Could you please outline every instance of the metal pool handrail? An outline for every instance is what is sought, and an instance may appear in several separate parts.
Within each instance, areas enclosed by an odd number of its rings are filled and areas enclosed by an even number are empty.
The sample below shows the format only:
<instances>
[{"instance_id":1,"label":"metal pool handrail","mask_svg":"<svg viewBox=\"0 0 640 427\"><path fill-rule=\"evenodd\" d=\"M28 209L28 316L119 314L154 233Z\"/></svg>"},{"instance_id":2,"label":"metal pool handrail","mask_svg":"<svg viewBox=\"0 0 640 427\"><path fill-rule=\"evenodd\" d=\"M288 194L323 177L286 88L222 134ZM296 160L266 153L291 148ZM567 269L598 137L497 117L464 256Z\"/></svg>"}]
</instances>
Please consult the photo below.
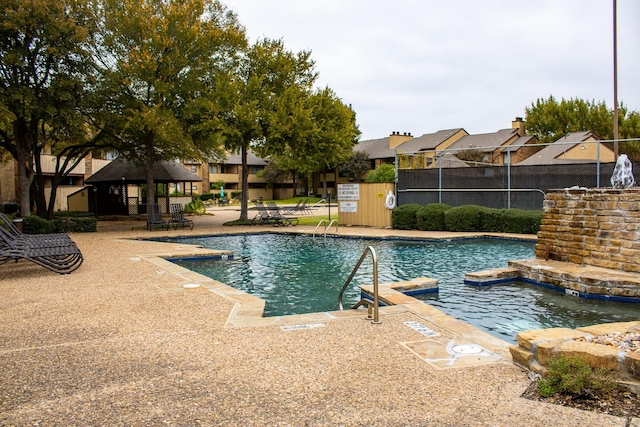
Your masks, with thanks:
<instances>
[{"instance_id":1,"label":"metal pool handrail","mask_svg":"<svg viewBox=\"0 0 640 427\"><path fill-rule=\"evenodd\" d=\"M372 255L373 278L373 292L374 296L373 309L374 313L372 323L377 324L381 323L379 320L379 306L378 283L378 279L377 258L376 253L373 247L368 246L364 251L356 265L340 291L338 299L339 299L339 306L340 310L344 310L342 300L344 292L363 262L366 257L368 252Z\"/></svg>"},{"instance_id":2,"label":"metal pool handrail","mask_svg":"<svg viewBox=\"0 0 640 427\"><path fill-rule=\"evenodd\" d=\"M324 229L324 237L326 238L327 231L328 231L335 222L336 225L336 234L338 231L338 225L336 220L331 220L331 221L328 226ZM322 219L315 228L313 232L313 236L315 239L315 236L316 232L321 225L326 222L328 222L328 220Z\"/></svg>"}]
</instances>

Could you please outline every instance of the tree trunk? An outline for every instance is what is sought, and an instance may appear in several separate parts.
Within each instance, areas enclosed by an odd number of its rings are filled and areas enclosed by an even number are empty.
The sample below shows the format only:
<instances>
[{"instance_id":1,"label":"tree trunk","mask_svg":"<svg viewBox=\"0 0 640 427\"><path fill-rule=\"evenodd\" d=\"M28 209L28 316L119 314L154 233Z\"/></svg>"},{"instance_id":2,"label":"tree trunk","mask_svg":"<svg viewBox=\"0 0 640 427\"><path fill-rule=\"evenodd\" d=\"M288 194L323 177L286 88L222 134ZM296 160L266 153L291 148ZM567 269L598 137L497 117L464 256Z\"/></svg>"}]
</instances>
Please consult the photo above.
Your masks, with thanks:
<instances>
[{"instance_id":1,"label":"tree trunk","mask_svg":"<svg viewBox=\"0 0 640 427\"><path fill-rule=\"evenodd\" d=\"M18 164L18 172L20 195L20 213L23 217L31 215L31 206L30 189L33 178L33 170L29 167L32 163L32 155L28 147L30 147L30 140L27 133L27 123L22 119L18 119L13 123L14 131L14 135L16 142L16 160Z\"/></svg>"},{"instance_id":2,"label":"tree trunk","mask_svg":"<svg viewBox=\"0 0 640 427\"><path fill-rule=\"evenodd\" d=\"M249 187L248 182L248 171L247 148L244 144L241 149L242 171L242 186L241 205L241 209L240 220L244 220L248 219L248 191Z\"/></svg>"},{"instance_id":3,"label":"tree trunk","mask_svg":"<svg viewBox=\"0 0 640 427\"><path fill-rule=\"evenodd\" d=\"M150 222L151 218L151 211L149 208L150 205L155 204L155 196L154 177L153 170L154 164L153 141L154 137L152 132L148 132L145 136L146 156L145 169L145 173L147 189L147 217Z\"/></svg>"}]
</instances>

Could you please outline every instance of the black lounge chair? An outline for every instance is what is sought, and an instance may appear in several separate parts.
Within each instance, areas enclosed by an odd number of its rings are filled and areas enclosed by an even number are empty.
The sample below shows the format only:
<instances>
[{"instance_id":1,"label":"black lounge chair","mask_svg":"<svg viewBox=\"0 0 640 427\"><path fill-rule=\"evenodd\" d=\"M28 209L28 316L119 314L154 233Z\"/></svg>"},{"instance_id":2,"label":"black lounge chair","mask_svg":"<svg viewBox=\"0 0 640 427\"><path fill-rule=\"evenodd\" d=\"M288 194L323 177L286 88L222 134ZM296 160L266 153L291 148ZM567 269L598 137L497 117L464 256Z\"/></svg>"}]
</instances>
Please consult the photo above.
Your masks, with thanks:
<instances>
[{"instance_id":1,"label":"black lounge chair","mask_svg":"<svg viewBox=\"0 0 640 427\"><path fill-rule=\"evenodd\" d=\"M271 224L276 225L274 219L272 218L270 213L264 205L260 202L254 202L254 206L255 205L258 212L251 221L251 225L258 224L258 225Z\"/></svg>"},{"instance_id":2,"label":"black lounge chair","mask_svg":"<svg viewBox=\"0 0 640 427\"><path fill-rule=\"evenodd\" d=\"M290 225L293 226L299 224L299 219L295 217L288 217L284 216L277 205L273 202L268 202L267 205L269 209L269 214L273 222L274 222L274 226L286 226Z\"/></svg>"},{"instance_id":3,"label":"black lounge chair","mask_svg":"<svg viewBox=\"0 0 640 427\"><path fill-rule=\"evenodd\" d=\"M283 211L283 212L285 215L289 215L294 214L300 211L301 206L303 205L304 199L300 199L295 206Z\"/></svg>"},{"instance_id":4,"label":"black lounge chair","mask_svg":"<svg viewBox=\"0 0 640 427\"><path fill-rule=\"evenodd\" d=\"M44 235L22 235L16 236L13 232L8 230L5 226L0 226L0 264L13 260L17 261L21 259L25 259L60 274L67 274L76 270L81 264L83 260L82 254L76 245L66 234Z\"/></svg>"},{"instance_id":5,"label":"black lounge chair","mask_svg":"<svg viewBox=\"0 0 640 427\"><path fill-rule=\"evenodd\" d=\"M182 204L171 204L171 217L169 221L169 226L173 225L176 230L178 226L186 227L190 227L191 231L194 227L194 224L192 220L184 217L184 212Z\"/></svg>"},{"instance_id":6,"label":"black lounge chair","mask_svg":"<svg viewBox=\"0 0 640 427\"><path fill-rule=\"evenodd\" d=\"M147 228L150 232L154 228L166 229L167 231L169 228L169 223L165 220L162 217L159 210L159 205L155 204L148 205L149 212L147 218Z\"/></svg>"}]
</instances>

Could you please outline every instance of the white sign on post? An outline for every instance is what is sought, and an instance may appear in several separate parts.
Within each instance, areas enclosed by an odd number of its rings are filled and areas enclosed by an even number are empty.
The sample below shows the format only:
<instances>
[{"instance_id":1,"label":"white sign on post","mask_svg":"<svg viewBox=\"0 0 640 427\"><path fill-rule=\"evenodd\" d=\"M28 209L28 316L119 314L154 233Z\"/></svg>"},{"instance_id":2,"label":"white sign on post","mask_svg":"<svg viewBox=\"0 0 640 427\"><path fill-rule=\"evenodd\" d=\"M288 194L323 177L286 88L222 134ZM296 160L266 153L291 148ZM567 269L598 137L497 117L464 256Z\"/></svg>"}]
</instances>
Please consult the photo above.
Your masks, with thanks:
<instances>
[{"instance_id":1,"label":"white sign on post","mask_svg":"<svg viewBox=\"0 0 640 427\"><path fill-rule=\"evenodd\" d=\"M355 201L359 200L359 184L338 184L338 201L348 200Z\"/></svg>"},{"instance_id":2,"label":"white sign on post","mask_svg":"<svg viewBox=\"0 0 640 427\"><path fill-rule=\"evenodd\" d=\"M339 203L339 211L342 213L357 213L357 202L346 202L342 201L340 202Z\"/></svg>"}]
</instances>

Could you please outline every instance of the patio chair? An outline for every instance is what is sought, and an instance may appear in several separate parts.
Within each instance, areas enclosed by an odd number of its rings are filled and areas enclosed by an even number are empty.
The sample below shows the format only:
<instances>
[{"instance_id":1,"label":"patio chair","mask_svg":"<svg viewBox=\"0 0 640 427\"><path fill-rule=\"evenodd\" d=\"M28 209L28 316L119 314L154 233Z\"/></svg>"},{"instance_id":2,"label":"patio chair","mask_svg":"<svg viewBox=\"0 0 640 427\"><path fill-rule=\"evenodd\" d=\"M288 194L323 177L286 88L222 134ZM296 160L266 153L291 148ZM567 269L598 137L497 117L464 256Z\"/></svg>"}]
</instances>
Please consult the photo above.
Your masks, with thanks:
<instances>
[{"instance_id":1,"label":"patio chair","mask_svg":"<svg viewBox=\"0 0 640 427\"><path fill-rule=\"evenodd\" d=\"M81 252L73 241L67 235L67 239L57 236L53 238L46 237L49 235L29 235L17 236L8 231L4 226L0 226L0 264L13 260L18 261L21 259L25 259L60 274L68 274L75 270L82 264L83 258Z\"/></svg>"},{"instance_id":2,"label":"patio chair","mask_svg":"<svg viewBox=\"0 0 640 427\"><path fill-rule=\"evenodd\" d=\"M169 221L169 225L173 225L176 230L178 226L186 227L190 227L191 231L194 227L194 224L192 220L184 217L184 210L182 204L171 204L171 217Z\"/></svg>"},{"instance_id":3,"label":"patio chair","mask_svg":"<svg viewBox=\"0 0 640 427\"><path fill-rule=\"evenodd\" d=\"M154 228L166 229L167 231L169 228L169 223L163 219L159 211L159 206L156 204L149 204L148 207L149 210L147 220L147 228L150 232Z\"/></svg>"},{"instance_id":4,"label":"patio chair","mask_svg":"<svg viewBox=\"0 0 640 427\"><path fill-rule=\"evenodd\" d=\"M257 224L261 225L266 224L272 224L276 225L274 220L271 215L268 209L260 202L253 202L258 212L251 221L251 225Z\"/></svg>"},{"instance_id":5,"label":"patio chair","mask_svg":"<svg viewBox=\"0 0 640 427\"><path fill-rule=\"evenodd\" d=\"M58 239L66 240L70 240L69 236L65 233L38 234L26 234L19 230L8 216L0 212L0 227L4 227L10 234L16 237L29 238L41 240L60 240Z\"/></svg>"},{"instance_id":6,"label":"patio chair","mask_svg":"<svg viewBox=\"0 0 640 427\"><path fill-rule=\"evenodd\" d=\"M300 199L295 206L283 211L284 214L287 215L294 214L299 211L303 203L304 199Z\"/></svg>"},{"instance_id":7,"label":"patio chair","mask_svg":"<svg viewBox=\"0 0 640 427\"><path fill-rule=\"evenodd\" d=\"M281 226L296 225L299 223L299 219L295 217L288 217L284 216L277 205L273 202L268 202L267 204L269 211L270 216L274 223L274 226Z\"/></svg>"}]
</instances>

